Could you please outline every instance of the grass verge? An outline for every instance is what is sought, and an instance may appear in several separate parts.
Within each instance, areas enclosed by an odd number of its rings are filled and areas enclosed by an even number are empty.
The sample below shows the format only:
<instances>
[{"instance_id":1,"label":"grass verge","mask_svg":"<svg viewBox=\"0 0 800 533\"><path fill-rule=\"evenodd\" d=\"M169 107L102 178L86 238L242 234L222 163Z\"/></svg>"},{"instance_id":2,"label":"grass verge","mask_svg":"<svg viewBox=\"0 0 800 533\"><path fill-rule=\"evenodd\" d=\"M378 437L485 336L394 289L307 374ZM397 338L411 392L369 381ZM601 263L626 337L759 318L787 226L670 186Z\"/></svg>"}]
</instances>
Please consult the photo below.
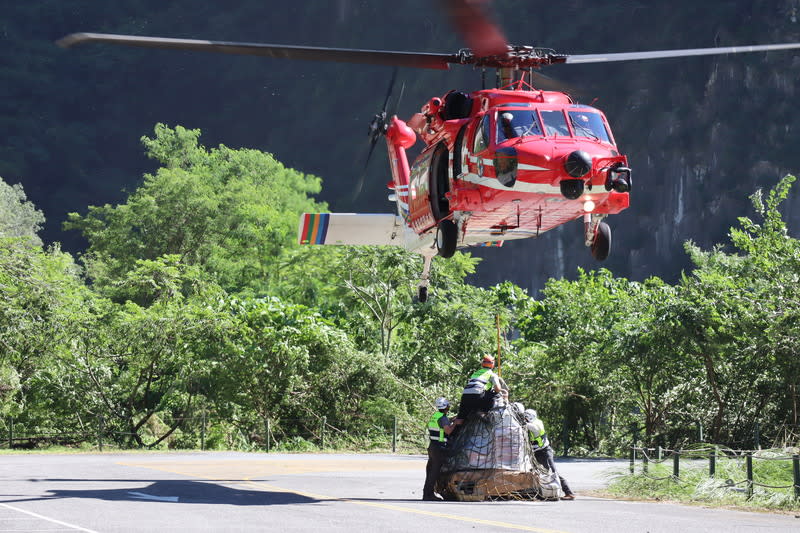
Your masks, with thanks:
<instances>
[{"instance_id":1,"label":"grass verge","mask_svg":"<svg viewBox=\"0 0 800 533\"><path fill-rule=\"evenodd\" d=\"M795 496L792 454L798 454L798 449L762 450L754 452L752 462L753 479L752 486L747 479L746 457L730 452L720 451L716 459L716 469L714 477L709 477L709 462L706 451L703 458L692 458L691 454L684 452L686 458L679 459L679 475L675 478L673 456L668 456L661 462L649 462L646 471L641 462L636 463L634 473L615 474L611 479L606 492L613 497L650 500L665 500L689 503L696 503L714 507L730 507L747 510L800 511L800 500Z\"/></svg>"}]
</instances>

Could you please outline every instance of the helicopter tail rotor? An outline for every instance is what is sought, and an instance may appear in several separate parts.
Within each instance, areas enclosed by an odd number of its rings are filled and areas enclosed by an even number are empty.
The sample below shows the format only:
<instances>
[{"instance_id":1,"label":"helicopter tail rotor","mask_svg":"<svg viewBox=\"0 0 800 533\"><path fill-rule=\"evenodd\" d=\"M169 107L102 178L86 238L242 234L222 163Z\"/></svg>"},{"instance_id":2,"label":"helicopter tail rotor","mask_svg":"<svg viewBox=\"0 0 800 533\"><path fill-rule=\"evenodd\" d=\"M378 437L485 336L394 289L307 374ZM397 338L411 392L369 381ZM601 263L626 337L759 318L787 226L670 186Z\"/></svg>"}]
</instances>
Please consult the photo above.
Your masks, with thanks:
<instances>
[{"instance_id":1,"label":"helicopter tail rotor","mask_svg":"<svg viewBox=\"0 0 800 533\"><path fill-rule=\"evenodd\" d=\"M362 171L351 198L351 203L355 201L361 193L371 158L378 141L387 132L391 118L396 114L398 108L404 92L405 84L401 84L399 96L394 101L391 110L387 110L395 87L397 76L397 67L393 71L382 109L378 114L374 115L369 125L368 136L369 134L369 146Z\"/></svg>"}]
</instances>

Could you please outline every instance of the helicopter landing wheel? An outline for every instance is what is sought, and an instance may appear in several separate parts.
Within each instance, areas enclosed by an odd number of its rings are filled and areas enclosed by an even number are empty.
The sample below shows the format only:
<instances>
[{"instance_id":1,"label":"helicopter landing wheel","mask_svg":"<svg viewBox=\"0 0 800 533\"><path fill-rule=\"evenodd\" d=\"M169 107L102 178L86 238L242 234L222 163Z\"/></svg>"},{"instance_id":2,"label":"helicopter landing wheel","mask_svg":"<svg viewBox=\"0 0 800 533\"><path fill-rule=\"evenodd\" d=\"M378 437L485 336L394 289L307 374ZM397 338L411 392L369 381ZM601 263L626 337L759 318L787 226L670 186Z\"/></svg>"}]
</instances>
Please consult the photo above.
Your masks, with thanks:
<instances>
[{"instance_id":1,"label":"helicopter landing wheel","mask_svg":"<svg viewBox=\"0 0 800 533\"><path fill-rule=\"evenodd\" d=\"M436 245L439 257L448 258L453 256L456 250L458 237L458 229L456 224L450 219L444 219L439 222L436 238Z\"/></svg>"},{"instance_id":2,"label":"helicopter landing wheel","mask_svg":"<svg viewBox=\"0 0 800 533\"><path fill-rule=\"evenodd\" d=\"M424 286L419 286L418 289L418 301L421 303L426 303L428 296L428 288Z\"/></svg>"},{"instance_id":3,"label":"helicopter landing wheel","mask_svg":"<svg viewBox=\"0 0 800 533\"><path fill-rule=\"evenodd\" d=\"M591 247L591 253L594 259L598 261L604 261L610 253L611 249L611 228L604 222L600 222L597 228L595 237Z\"/></svg>"}]
</instances>

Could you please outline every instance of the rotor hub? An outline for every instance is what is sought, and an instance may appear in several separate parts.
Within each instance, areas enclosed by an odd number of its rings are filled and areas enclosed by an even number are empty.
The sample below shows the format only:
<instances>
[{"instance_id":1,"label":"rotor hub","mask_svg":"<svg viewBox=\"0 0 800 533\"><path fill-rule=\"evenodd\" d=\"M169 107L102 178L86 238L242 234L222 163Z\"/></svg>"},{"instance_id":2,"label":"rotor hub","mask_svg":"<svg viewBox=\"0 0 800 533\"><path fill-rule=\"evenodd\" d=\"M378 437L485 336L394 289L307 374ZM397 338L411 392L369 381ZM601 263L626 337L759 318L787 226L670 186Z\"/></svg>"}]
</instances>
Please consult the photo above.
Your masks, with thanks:
<instances>
[{"instance_id":1,"label":"rotor hub","mask_svg":"<svg viewBox=\"0 0 800 533\"><path fill-rule=\"evenodd\" d=\"M456 56L460 64L469 64L485 68L512 68L517 69L538 68L559 63L566 63L567 55L556 53L554 49L528 46L510 45L505 55L477 56L469 49L460 49Z\"/></svg>"}]
</instances>

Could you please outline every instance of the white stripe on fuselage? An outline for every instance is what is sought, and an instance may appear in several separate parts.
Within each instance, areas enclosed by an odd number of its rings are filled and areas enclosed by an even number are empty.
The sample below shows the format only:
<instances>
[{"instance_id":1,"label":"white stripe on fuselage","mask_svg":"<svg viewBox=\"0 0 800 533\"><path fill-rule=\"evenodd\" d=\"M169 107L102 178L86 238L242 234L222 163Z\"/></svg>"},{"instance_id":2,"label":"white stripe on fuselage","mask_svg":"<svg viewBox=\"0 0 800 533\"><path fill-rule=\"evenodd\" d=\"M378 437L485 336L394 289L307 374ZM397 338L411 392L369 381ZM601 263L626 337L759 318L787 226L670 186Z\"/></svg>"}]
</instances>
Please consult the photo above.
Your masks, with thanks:
<instances>
[{"instance_id":1,"label":"white stripe on fuselage","mask_svg":"<svg viewBox=\"0 0 800 533\"><path fill-rule=\"evenodd\" d=\"M521 170L546 171L552 169L541 167L534 165L522 164L518 164L518 169ZM493 159L482 159L483 166L489 166L493 167ZM476 163L479 159L475 156L470 156L470 162Z\"/></svg>"},{"instance_id":2,"label":"white stripe on fuselage","mask_svg":"<svg viewBox=\"0 0 800 533\"><path fill-rule=\"evenodd\" d=\"M512 188L503 185L494 177L479 176L473 173L461 174L460 179L472 183L497 190L548 194L561 195L560 186L555 186L544 183L531 183L517 180Z\"/></svg>"}]
</instances>

